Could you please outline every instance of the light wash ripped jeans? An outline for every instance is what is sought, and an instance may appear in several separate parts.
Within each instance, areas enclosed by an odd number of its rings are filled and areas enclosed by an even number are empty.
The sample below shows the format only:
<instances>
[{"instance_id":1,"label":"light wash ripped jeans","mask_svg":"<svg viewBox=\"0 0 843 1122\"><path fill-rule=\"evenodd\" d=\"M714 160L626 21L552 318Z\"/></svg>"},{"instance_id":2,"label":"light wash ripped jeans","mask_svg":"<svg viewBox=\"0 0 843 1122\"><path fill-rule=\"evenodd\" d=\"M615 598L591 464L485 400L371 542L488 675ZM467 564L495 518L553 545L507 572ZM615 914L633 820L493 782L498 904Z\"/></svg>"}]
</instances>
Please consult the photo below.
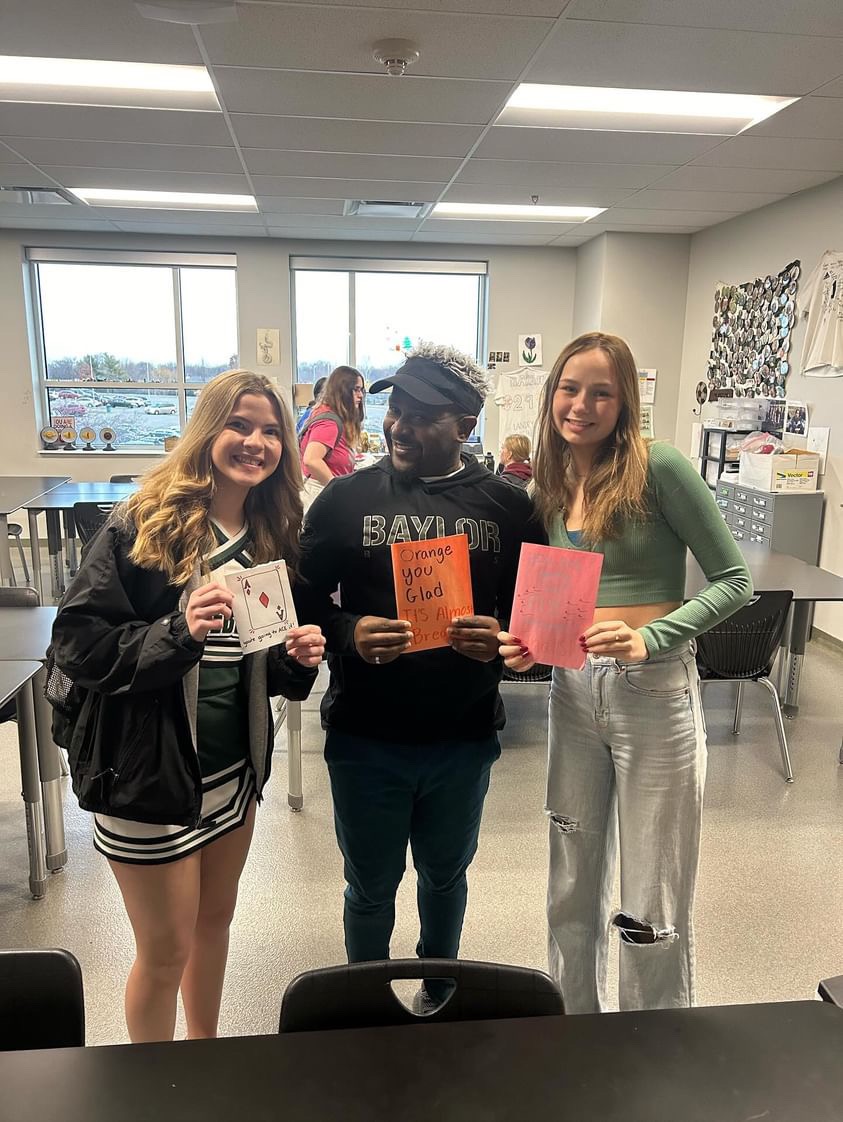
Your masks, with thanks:
<instances>
[{"instance_id":1,"label":"light wash ripped jeans","mask_svg":"<svg viewBox=\"0 0 843 1122\"><path fill-rule=\"evenodd\" d=\"M619 931L619 1003L622 1010L690 1006L694 999L694 950L692 912L698 862L706 762L705 730L693 642L641 663L626 663L604 656L589 656L583 671L554 669L549 706L549 768L546 806L550 821L549 883L548 887L549 969L561 987L568 1013L599 1012L607 1007L606 977L610 924ZM619 847L621 864L621 908L613 918L609 913Z\"/></svg>"}]
</instances>

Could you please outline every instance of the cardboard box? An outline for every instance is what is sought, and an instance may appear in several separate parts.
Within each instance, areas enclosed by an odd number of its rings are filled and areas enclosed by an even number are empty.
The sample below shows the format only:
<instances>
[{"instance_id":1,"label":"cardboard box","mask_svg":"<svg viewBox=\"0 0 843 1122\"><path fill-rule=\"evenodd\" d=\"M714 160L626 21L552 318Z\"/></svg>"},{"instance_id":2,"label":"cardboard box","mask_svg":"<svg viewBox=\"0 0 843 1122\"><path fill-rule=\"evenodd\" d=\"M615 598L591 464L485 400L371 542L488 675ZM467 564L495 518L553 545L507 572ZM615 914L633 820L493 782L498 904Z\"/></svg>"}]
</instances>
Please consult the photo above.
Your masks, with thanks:
<instances>
[{"instance_id":1,"label":"cardboard box","mask_svg":"<svg viewBox=\"0 0 843 1122\"><path fill-rule=\"evenodd\" d=\"M740 458L739 483L744 486L774 492L809 492L817 490L819 473L819 456L814 453L793 450L785 454L767 455L758 453L742 452Z\"/></svg>"}]
</instances>

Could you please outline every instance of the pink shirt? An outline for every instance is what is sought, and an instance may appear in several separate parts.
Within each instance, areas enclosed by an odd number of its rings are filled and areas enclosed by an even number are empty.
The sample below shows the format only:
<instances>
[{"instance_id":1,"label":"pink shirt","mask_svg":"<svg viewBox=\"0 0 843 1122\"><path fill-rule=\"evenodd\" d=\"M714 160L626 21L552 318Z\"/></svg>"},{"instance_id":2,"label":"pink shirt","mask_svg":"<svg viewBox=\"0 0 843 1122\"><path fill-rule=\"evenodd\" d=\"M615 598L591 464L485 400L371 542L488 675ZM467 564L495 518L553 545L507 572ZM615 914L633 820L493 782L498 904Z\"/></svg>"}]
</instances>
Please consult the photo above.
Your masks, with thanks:
<instances>
[{"instance_id":1,"label":"pink shirt","mask_svg":"<svg viewBox=\"0 0 843 1122\"><path fill-rule=\"evenodd\" d=\"M341 476L351 474L354 469L354 456L339 426L335 421L328 419L322 421L314 419L300 440L300 450L302 457L307 446L312 440L325 445L329 450L324 461L333 476ZM303 464L303 473L306 478L311 475Z\"/></svg>"}]
</instances>

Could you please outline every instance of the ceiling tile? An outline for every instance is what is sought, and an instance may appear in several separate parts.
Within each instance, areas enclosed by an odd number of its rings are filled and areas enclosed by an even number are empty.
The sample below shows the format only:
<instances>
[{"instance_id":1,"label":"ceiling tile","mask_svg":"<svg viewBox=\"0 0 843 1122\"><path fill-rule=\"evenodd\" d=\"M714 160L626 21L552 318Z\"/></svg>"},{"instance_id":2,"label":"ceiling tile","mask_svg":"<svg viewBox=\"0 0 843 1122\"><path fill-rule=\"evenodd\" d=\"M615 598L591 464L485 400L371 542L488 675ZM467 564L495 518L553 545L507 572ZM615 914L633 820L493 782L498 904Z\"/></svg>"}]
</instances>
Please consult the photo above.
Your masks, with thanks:
<instances>
[{"instance_id":1,"label":"ceiling tile","mask_svg":"<svg viewBox=\"0 0 843 1122\"><path fill-rule=\"evenodd\" d=\"M428 202L436 200L444 187L445 183L376 181L357 179L308 179L293 177L252 176L257 193L267 195L337 199L359 199L406 202Z\"/></svg>"},{"instance_id":2,"label":"ceiling tile","mask_svg":"<svg viewBox=\"0 0 843 1122\"><path fill-rule=\"evenodd\" d=\"M477 148L474 156L486 158L541 161L680 165L712 148L720 139L712 136L644 133L497 126L492 128Z\"/></svg>"},{"instance_id":3,"label":"ceiling tile","mask_svg":"<svg viewBox=\"0 0 843 1122\"><path fill-rule=\"evenodd\" d=\"M428 9L437 12L464 12L556 17L565 9L566 0L434 0L428 5ZM421 8L418 0L390 0L390 8L398 11ZM373 0L333 0L335 7L370 7ZM324 4L324 0L300 0L301 5ZM241 0L242 4L250 0Z\"/></svg>"},{"instance_id":4,"label":"ceiling tile","mask_svg":"<svg viewBox=\"0 0 843 1122\"><path fill-rule=\"evenodd\" d=\"M217 67L216 73L225 105L229 112L357 119L376 121L417 121L430 123L487 124L507 96L512 83L492 81L464 81L457 79L430 79L408 76L396 81L385 76L303 73Z\"/></svg>"},{"instance_id":5,"label":"ceiling tile","mask_svg":"<svg viewBox=\"0 0 843 1122\"><path fill-rule=\"evenodd\" d=\"M309 240L388 242L405 242L410 240L411 233L394 233L387 229L379 233L370 229L358 231L350 231L340 234L333 230L326 230L318 226L311 228L296 228L271 226L269 232L272 237L285 238L299 241L304 243Z\"/></svg>"},{"instance_id":6,"label":"ceiling tile","mask_svg":"<svg viewBox=\"0 0 843 1122\"><path fill-rule=\"evenodd\" d=\"M466 247L477 246L509 245L542 247L549 245L553 236L519 236L499 234L495 235L471 235L467 233L456 233L452 235L437 233L429 234L422 231L413 238L414 243L466 245Z\"/></svg>"},{"instance_id":7,"label":"ceiling tile","mask_svg":"<svg viewBox=\"0 0 843 1122\"><path fill-rule=\"evenodd\" d=\"M654 234L693 234L702 228L702 224L696 224L685 226L668 224L662 225L639 225L634 223L611 221L604 225L596 226L592 233L597 236L602 233L640 233L649 235ZM559 240L567 242L567 238ZM589 229L593 225L589 222Z\"/></svg>"},{"instance_id":8,"label":"ceiling tile","mask_svg":"<svg viewBox=\"0 0 843 1122\"><path fill-rule=\"evenodd\" d=\"M206 236L218 239L223 238L262 237L266 236L266 228L235 225L231 224L224 229L206 224L188 222L180 223L176 229L173 224L165 224L156 219L152 219L148 222L131 222L123 221L118 224L118 228L124 232L144 234L156 234L170 237L183 236ZM225 249L222 242L219 249Z\"/></svg>"},{"instance_id":9,"label":"ceiling tile","mask_svg":"<svg viewBox=\"0 0 843 1122\"><path fill-rule=\"evenodd\" d=\"M14 161L11 157L7 163L4 159L0 166L0 185L7 186L53 186L48 177L25 162ZM0 149L0 160L7 154L4 149Z\"/></svg>"},{"instance_id":10,"label":"ceiling tile","mask_svg":"<svg viewBox=\"0 0 843 1122\"><path fill-rule=\"evenodd\" d=\"M267 221L273 222L285 214L334 215L342 215L343 209L343 201L328 199L290 198L268 195L258 195L257 199L261 213L267 215Z\"/></svg>"},{"instance_id":11,"label":"ceiling tile","mask_svg":"<svg viewBox=\"0 0 843 1122\"><path fill-rule=\"evenodd\" d=\"M634 209L627 207L613 208L599 216L597 220L601 226L616 224L634 225L644 227L666 226L671 227L695 227L699 228L728 220L734 214L716 211L673 210L668 212L642 209Z\"/></svg>"},{"instance_id":12,"label":"ceiling tile","mask_svg":"<svg viewBox=\"0 0 843 1122\"><path fill-rule=\"evenodd\" d=\"M817 36L675 27L614 22L564 20L546 43L528 73L526 81L592 85L599 74L599 83L624 88L650 88L780 95L806 95L822 83L838 77L841 71L841 45L836 39Z\"/></svg>"},{"instance_id":13,"label":"ceiling tile","mask_svg":"<svg viewBox=\"0 0 843 1122\"><path fill-rule=\"evenodd\" d=\"M742 135L726 140L714 149L694 160L694 165L763 168L799 169L811 171L843 172L843 140L835 141L790 138L786 140L777 138Z\"/></svg>"},{"instance_id":14,"label":"ceiling tile","mask_svg":"<svg viewBox=\"0 0 843 1122\"><path fill-rule=\"evenodd\" d=\"M140 142L206 145L228 145L232 142L221 113L169 111L121 108L88 107L7 103L0 106L0 133L8 138L19 136L105 141Z\"/></svg>"},{"instance_id":15,"label":"ceiling tile","mask_svg":"<svg viewBox=\"0 0 843 1122\"><path fill-rule=\"evenodd\" d=\"M627 188L568 188L546 187L541 189L538 200L541 205L600 206L607 207L623 201L633 192ZM500 186L489 184L467 184L457 181L443 197L443 201L454 202L470 202L531 204L531 190L512 186Z\"/></svg>"},{"instance_id":16,"label":"ceiling tile","mask_svg":"<svg viewBox=\"0 0 843 1122\"><path fill-rule=\"evenodd\" d=\"M514 186L526 189L583 187L636 189L645 186L675 169L669 165L639 165L628 163L606 164L581 162L575 163L555 163L536 161L475 158L470 159L458 177L457 184L485 184L499 186Z\"/></svg>"},{"instance_id":17,"label":"ceiling tile","mask_svg":"<svg viewBox=\"0 0 843 1122\"><path fill-rule=\"evenodd\" d=\"M358 178L403 181L447 182L459 168L460 161L454 158L358 155L339 153L320 153L243 149L243 156L250 174L325 178Z\"/></svg>"},{"instance_id":18,"label":"ceiling tile","mask_svg":"<svg viewBox=\"0 0 843 1122\"><path fill-rule=\"evenodd\" d=\"M51 230L86 231L114 231L115 227L110 222L94 219L88 219L73 221L61 218L42 218L38 216L30 217L7 217L0 211L0 227L5 228L40 230L47 229Z\"/></svg>"},{"instance_id":19,"label":"ceiling tile","mask_svg":"<svg viewBox=\"0 0 843 1122\"><path fill-rule=\"evenodd\" d=\"M231 120L238 143L244 148L400 155L464 157L478 139L482 130L480 126L458 125L433 125L403 122L399 123L239 114L232 114Z\"/></svg>"},{"instance_id":20,"label":"ceiling tile","mask_svg":"<svg viewBox=\"0 0 843 1122\"><path fill-rule=\"evenodd\" d=\"M732 214L759 208L784 198L786 194L747 192L665 190L649 188L627 197L624 203L625 209L672 210L690 210L695 209ZM760 173L758 187L763 186L763 173Z\"/></svg>"},{"instance_id":21,"label":"ceiling tile","mask_svg":"<svg viewBox=\"0 0 843 1122\"><path fill-rule=\"evenodd\" d=\"M31 56L188 64L201 66L202 58L189 27L150 21L140 16L131 0L36 0L3 0L0 16L0 40L3 54Z\"/></svg>"},{"instance_id":22,"label":"ceiling tile","mask_svg":"<svg viewBox=\"0 0 843 1122\"><path fill-rule=\"evenodd\" d=\"M184 223L214 227L222 229L232 225L243 226L265 226L264 216L257 212L242 212L174 210L121 207L91 207L98 218L106 218L120 225L144 222L153 222L173 228Z\"/></svg>"},{"instance_id":23,"label":"ceiling tile","mask_svg":"<svg viewBox=\"0 0 843 1122\"><path fill-rule=\"evenodd\" d=\"M241 172L242 168L235 149L231 147L208 148L185 145L155 145L139 143L99 142L90 141L17 138L10 142L27 159L38 165L48 165L180 171L189 172Z\"/></svg>"},{"instance_id":24,"label":"ceiling tile","mask_svg":"<svg viewBox=\"0 0 843 1122\"><path fill-rule=\"evenodd\" d=\"M442 12L418 9L395 12L384 6L376 9L292 4L239 5L237 22L204 25L200 31L213 65L277 68L338 73L371 73L397 86L401 80L386 77L383 67L373 57L372 44L380 39L401 38L419 43L420 56L409 72L414 76L516 79L554 24L551 19Z\"/></svg>"},{"instance_id":25,"label":"ceiling tile","mask_svg":"<svg viewBox=\"0 0 843 1122\"><path fill-rule=\"evenodd\" d=\"M470 233L472 237L506 235L535 238L545 237L549 240L563 233L575 231L580 228L581 224L560 222L544 222L538 223L507 221L491 221L427 218L422 227L425 233L440 233L450 236L455 225L465 235Z\"/></svg>"},{"instance_id":26,"label":"ceiling tile","mask_svg":"<svg viewBox=\"0 0 843 1122\"><path fill-rule=\"evenodd\" d=\"M94 187L147 190L250 194L247 178L243 175L214 173L189 173L147 170L109 169L83 167L45 166L42 170L67 187Z\"/></svg>"},{"instance_id":27,"label":"ceiling tile","mask_svg":"<svg viewBox=\"0 0 843 1122\"><path fill-rule=\"evenodd\" d=\"M788 34L797 29L801 35L843 36L843 9L838 0L799 0L798 11L791 0L705 0L704 4L698 0L575 0L566 11L566 18L632 23L776 32Z\"/></svg>"},{"instance_id":28,"label":"ceiling tile","mask_svg":"<svg viewBox=\"0 0 843 1122\"><path fill-rule=\"evenodd\" d=\"M828 83L816 91L819 96L843 98L843 75L835 80Z\"/></svg>"},{"instance_id":29,"label":"ceiling tile","mask_svg":"<svg viewBox=\"0 0 843 1122\"><path fill-rule=\"evenodd\" d=\"M835 98L822 96L805 98L782 110L742 135L754 137L763 136L786 138L843 139L843 97ZM841 42L841 55L843 58L843 42ZM843 13L843 3L839 7Z\"/></svg>"},{"instance_id":30,"label":"ceiling tile","mask_svg":"<svg viewBox=\"0 0 843 1122\"><path fill-rule=\"evenodd\" d=\"M417 228L419 223L419 219L394 219L371 217L341 216L324 216L301 214L273 214L264 215L266 225L296 229L317 228L334 232L340 238L344 232L355 234L363 231L386 232L392 231L397 234L410 234Z\"/></svg>"},{"instance_id":31,"label":"ceiling tile","mask_svg":"<svg viewBox=\"0 0 843 1122\"><path fill-rule=\"evenodd\" d=\"M837 177L837 172L807 172L801 169L772 169L712 167L690 164L667 174L655 184L660 189L713 191L756 192L761 184L768 190L777 193L789 193L803 190Z\"/></svg>"}]
</instances>

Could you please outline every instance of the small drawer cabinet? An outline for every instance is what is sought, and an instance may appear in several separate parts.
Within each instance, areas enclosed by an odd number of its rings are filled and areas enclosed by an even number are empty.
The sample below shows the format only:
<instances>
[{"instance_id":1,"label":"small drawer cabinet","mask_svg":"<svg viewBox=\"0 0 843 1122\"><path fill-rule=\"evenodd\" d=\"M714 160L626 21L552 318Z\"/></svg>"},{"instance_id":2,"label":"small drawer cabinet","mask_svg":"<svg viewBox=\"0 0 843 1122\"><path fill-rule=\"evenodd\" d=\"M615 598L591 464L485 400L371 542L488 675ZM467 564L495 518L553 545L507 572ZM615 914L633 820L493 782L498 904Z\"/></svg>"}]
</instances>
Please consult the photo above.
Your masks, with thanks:
<instances>
[{"instance_id":1,"label":"small drawer cabinet","mask_svg":"<svg viewBox=\"0 0 843 1122\"><path fill-rule=\"evenodd\" d=\"M819 557L824 495L820 492L791 494L760 491L721 479L717 485L715 493L716 502L735 539L739 541L750 541L763 545L774 551L797 557L812 565L817 565Z\"/></svg>"}]
</instances>

